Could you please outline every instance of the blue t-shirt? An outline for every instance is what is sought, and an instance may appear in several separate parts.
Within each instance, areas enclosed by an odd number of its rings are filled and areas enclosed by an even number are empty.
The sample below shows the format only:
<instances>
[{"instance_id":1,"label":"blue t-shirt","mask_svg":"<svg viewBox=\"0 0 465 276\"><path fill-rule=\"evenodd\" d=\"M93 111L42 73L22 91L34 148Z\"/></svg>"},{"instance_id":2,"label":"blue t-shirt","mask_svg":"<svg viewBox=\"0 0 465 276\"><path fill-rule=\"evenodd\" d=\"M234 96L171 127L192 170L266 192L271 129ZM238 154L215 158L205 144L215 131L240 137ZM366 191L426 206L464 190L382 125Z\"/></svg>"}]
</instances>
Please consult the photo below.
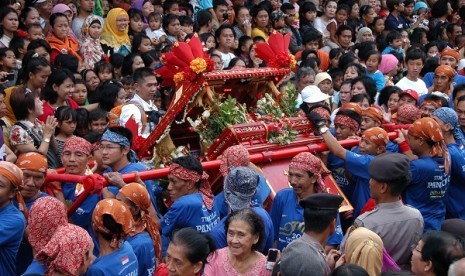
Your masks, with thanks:
<instances>
[{"instance_id":1,"label":"blue t-shirt","mask_svg":"<svg viewBox=\"0 0 465 276\"><path fill-rule=\"evenodd\" d=\"M273 201L270 214L274 227L274 240L278 240L278 249L282 250L293 241L301 237L304 232L304 227L305 227L303 215L304 210L298 203L296 194L292 188L285 188L278 192ZM340 225L340 220L338 214L336 231L328 238L327 243L329 245L338 245L341 243L343 236L342 229Z\"/></svg>"},{"instance_id":2,"label":"blue t-shirt","mask_svg":"<svg viewBox=\"0 0 465 276\"><path fill-rule=\"evenodd\" d=\"M124 242L122 246L116 251L108 255L95 259L92 265L88 270L87 275L91 276L102 275L100 276L115 275L122 275L135 276L139 275L138 272L138 261L131 246L128 242Z\"/></svg>"},{"instance_id":3,"label":"blue t-shirt","mask_svg":"<svg viewBox=\"0 0 465 276\"><path fill-rule=\"evenodd\" d=\"M379 91L383 89L385 87L386 81L383 74L382 75L381 71L377 70L375 73L371 74L367 72L367 76L371 78L375 81L377 90Z\"/></svg>"},{"instance_id":4,"label":"blue t-shirt","mask_svg":"<svg viewBox=\"0 0 465 276\"><path fill-rule=\"evenodd\" d=\"M267 255L268 250L273 247L274 239L274 230L273 223L270 216L264 208L260 207L251 207L262 219L264 223L265 229L265 237L263 245L260 247L259 251ZM223 248L227 246L227 237L225 231L225 224L228 217L224 217L213 229L210 235L215 241L217 248Z\"/></svg>"},{"instance_id":5,"label":"blue t-shirt","mask_svg":"<svg viewBox=\"0 0 465 276\"><path fill-rule=\"evenodd\" d=\"M176 200L173 203L166 214L162 218L160 221L162 230L162 238L163 256L166 256L166 251L168 247L172 231L187 227L191 227L202 233L210 233L215 225L219 223L220 219L219 211L214 203L211 211L207 209L203 202L202 196L199 192L182 196Z\"/></svg>"},{"instance_id":6,"label":"blue t-shirt","mask_svg":"<svg viewBox=\"0 0 465 276\"><path fill-rule=\"evenodd\" d=\"M134 172L139 172L146 171L148 168L144 165L141 163L129 163L117 172L121 173L119 174L124 174ZM151 201L153 206L155 207L156 205L156 199L154 195L156 192L156 186L152 180L145 180L144 182L150 196ZM117 187L113 186L109 186L108 189L113 193L114 193L116 196L119 190ZM104 172L104 173L113 172L112 168L107 168Z\"/></svg>"},{"instance_id":7,"label":"blue t-shirt","mask_svg":"<svg viewBox=\"0 0 465 276\"><path fill-rule=\"evenodd\" d=\"M345 196L350 199L352 197L354 189L354 185L351 184L347 178L345 172L345 161L342 159L336 156L330 152L328 155L327 164L328 165L328 169L332 172L332 176L333 176L336 182L341 189Z\"/></svg>"},{"instance_id":8,"label":"blue t-shirt","mask_svg":"<svg viewBox=\"0 0 465 276\"><path fill-rule=\"evenodd\" d=\"M70 218L73 224L77 225L81 227L87 231L91 237L94 243L94 248L93 252L95 256L99 256L99 244L92 227L92 215L96 205L103 197L96 194L90 194L82 203L76 210ZM62 183L62 190L63 194L68 206L71 206L79 196L76 196L75 193L77 183Z\"/></svg>"},{"instance_id":9,"label":"blue t-shirt","mask_svg":"<svg viewBox=\"0 0 465 276\"><path fill-rule=\"evenodd\" d=\"M37 260L33 260L31 264L28 266L26 270L22 276L42 275L46 275L45 274L47 267L44 265L40 264Z\"/></svg>"},{"instance_id":10,"label":"blue t-shirt","mask_svg":"<svg viewBox=\"0 0 465 276\"><path fill-rule=\"evenodd\" d=\"M427 72L423 78L423 80L428 88L430 88L434 83L434 72L429 72L428 74ZM458 86L457 85L465 83L465 76L463 76L459 74L456 73L454 77L454 87Z\"/></svg>"},{"instance_id":11,"label":"blue t-shirt","mask_svg":"<svg viewBox=\"0 0 465 276\"><path fill-rule=\"evenodd\" d=\"M390 31L394 31L394 30L398 31L407 30L409 27L409 25L407 21L403 16L402 14L399 14L397 18L395 17L391 14L389 14L386 19L385 22L385 29Z\"/></svg>"},{"instance_id":12,"label":"blue t-shirt","mask_svg":"<svg viewBox=\"0 0 465 276\"><path fill-rule=\"evenodd\" d=\"M350 151L346 151L346 158L345 162L347 172L352 173L352 179L355 184L355 189L350 201L354 208L354 217L357 217L371 196L370 192L369 181L371 177L368 172L369 165L376 156L365 154L358 154Z\"/></svg>"},{"instance_id":13,"label":"blue t-shirt","mask_svg":"<svg viewBox=\"0 0 465 276\"><path fill-rule=\"evenodd\" d=\"M138 261L139 267L138 266L139 275L150 276L154 275L155 267L155 251L152 239L148 232L144 231L144 232L138 234L132 237L130 236L127 237L126 240L131 245L136 256Z\"/></svg>"},{"instance_id":14,"label":"blue t-shirt","mask_svg":"<svg viewBox=\"0 0 465 276\"><path fill-rule=\"evenodd\" d=\"M424 221L424 232L431 230L439 230L445 218L445 210L444 197L449 186L450 176L446 175L443 163L443 158L422 157L411 161L410 166L410 170L412 175L412 179L410 184L404 192L403 198L405 203L417 208L422 214Z\"/></svg>"},{"instance_id":15,"label":"blue t-shirt","mask_svg":"<svg viewBox=\"0 0 465 276\"><path fill-rule=\"evenodd\" d=\"M393 46L389 45L382 51L382 55L386 54L390 54L392 52L396 52L401 55L403 56L403 50L402 48L398 48L397 51Z\"/></svg>"},{"instance_id":16,"label":"blue t-shirt","mask_svg":"<svg viewBox=\"0 0 465 276\"><path fill-rule=\"evenodd\" d=\"M16 275L20 275L24 273L26 269L31 263L33 260L33 251L32 247L27 239L23 239L21 243L17 254L16 261ZM30 209L36 200L43 197L49 196L47 193L41 192L38 197L32 200L25 200L25 203L28 211L30 211ZM16 198L15 197L12 201L14 205L14 206L18 208L18 203Z\"/></svg>"},{"instance_id":17,"label":"blue t-shirt","mask_svg":"<svg viewBox=\"0 0 465 276\"><path fill-rule=\"evenodd\" d=\"M267 181L263 175L259 174L259 182L257 188L257 192L252 198L252 207L263 207L263 205L266 200L270 194L271 190L267 182ZM222 192L215 196L215 203L216 203L220 213L220 217L222 218L227 216L229 211L229 207L225 201L224 194L223 190Z\"/></svg>"},{"instance_id":18,"label":"blue t-shirt","mask_svg":"<svg viewBox=\"0 0 465 276\"><path fill-rule=\"evenodd\" d=\"M448 144L447 146L451 160L450 179L450 185L444 199L446 207L446 218L458 218L464 220L465 218L465 206L464 202L465 196L465 154L462 150L462 147L456 144Z\"/></svg>"},{"instance_id":19,"label":"blue t-shirt","mask_svg":"<svg viewBox=\"0 0 465 276\"><path fill-rule=\"evenodd\" d=\"M23 238L23 234L26 226L26 220L23 214L11 203L0 210L0 267L1 275L15 275L16 271L16 256L20 245Z\"/></svg>"}]
</instances>

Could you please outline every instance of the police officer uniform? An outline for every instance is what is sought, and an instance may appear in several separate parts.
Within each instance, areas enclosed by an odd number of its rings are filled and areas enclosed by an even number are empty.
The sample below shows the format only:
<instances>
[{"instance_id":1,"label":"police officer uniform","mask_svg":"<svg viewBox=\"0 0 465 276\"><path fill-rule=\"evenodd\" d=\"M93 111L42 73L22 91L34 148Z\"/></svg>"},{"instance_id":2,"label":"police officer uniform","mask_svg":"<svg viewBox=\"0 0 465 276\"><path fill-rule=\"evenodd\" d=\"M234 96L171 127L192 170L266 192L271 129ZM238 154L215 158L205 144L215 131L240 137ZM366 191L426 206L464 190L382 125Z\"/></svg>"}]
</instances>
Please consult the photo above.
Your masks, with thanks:
<instances>
[{"instance_id":1,"label":"police officer uniform","mask_svg":"<svg viewBox=\"0 0 465 276\"><path fill-rule=\"evenodd\" d=\"M281 275L285 276L314 275L328 275L331 273L331 269L326 260L326 254L323 245L305 232L302 237L290 243L283 251L283 255L280 266L281 271ZM304 214L310 211L331 210L337 211L343 199L341 196L324 193L318 193L309 196L299 202L299 204L305 209Z\"/></svg>"}]
</instances>

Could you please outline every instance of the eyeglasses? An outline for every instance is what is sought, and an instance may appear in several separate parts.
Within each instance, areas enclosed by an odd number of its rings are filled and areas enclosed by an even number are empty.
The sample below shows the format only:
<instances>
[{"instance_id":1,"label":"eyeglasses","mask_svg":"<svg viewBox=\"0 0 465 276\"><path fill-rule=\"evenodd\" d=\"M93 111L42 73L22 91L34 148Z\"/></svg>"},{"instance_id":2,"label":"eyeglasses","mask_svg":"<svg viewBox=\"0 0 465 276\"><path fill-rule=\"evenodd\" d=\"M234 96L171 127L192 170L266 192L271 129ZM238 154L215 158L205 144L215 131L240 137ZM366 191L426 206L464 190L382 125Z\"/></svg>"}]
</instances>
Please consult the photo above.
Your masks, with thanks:
<instances>
[{"instance_id":1,"label":"eyeglasses","mask_svg":"<svg viewBox=\"0 0 465 276\"><path fill-rule=\"evenodd\" d=\"M98 147L99 149L103 151L103 150L107 149L108 150L117 149L121 149L121 146L113 146L100 144Z\"/></svg>"},{"instance_id":2,"label":"eyeglasses","mask_svg":"<svg viewBox=\"0 0 465 276\"><path fill-rule=\"evenodd\" d=\"M412 244L411 246L411 250L414 251L419 252L417 253L422 253L422 251L418 249L417 250L417 245L416 244Z\"/></svg>"}]
</instances>

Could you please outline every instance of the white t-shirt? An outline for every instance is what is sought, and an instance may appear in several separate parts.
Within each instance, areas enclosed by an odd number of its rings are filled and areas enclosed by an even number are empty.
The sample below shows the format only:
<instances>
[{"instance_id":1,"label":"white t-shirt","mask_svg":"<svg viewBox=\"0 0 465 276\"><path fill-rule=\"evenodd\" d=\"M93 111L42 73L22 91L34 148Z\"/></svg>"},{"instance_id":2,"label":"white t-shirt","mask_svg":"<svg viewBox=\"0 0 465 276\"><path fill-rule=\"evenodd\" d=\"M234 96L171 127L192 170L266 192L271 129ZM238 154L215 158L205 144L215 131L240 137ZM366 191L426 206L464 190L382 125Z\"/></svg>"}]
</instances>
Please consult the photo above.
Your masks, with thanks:
<instances>
[{"instance_id":1,"label":"white t-shirt","mask_svg":"<svg viewBox=\"0 0 465 276\"><path fill-rule=\"evenodd\" d=\"M330 22L335 21L335 19L332 19L328 21L324 21L322 17L317 17L314 21L313 25L315 29L319 31L323 36L323 41L324 41L329 38L330 34L327 28Z\"/></svg>"},{"instance_id":2,"label":"white t-shirt","mask_svg":"<svg viewBox=\"0 0 465 276\"><path fill-rule=\"evenodd\" d=\"M219 52L221 56L221 58L223 62L223 68L227 68L228 67L231 60L236 57L233 53L224 53L220 51Z\"/></svg>"},{"instance_id":3,"label":"white t-shirt","mask_svg":"<svg viewBox=\"0 0 465 276\"><path fill-rule=\"evenodd\" d=\"M418 94L420 96L424 95L428 93L428 89L426 86L426 85L423 80L419 79L416 80L418 81L412 81L407 78L408 77L404 77L394 85L396 86L403 90L410 89L415 90Z\"/></svg>"}]
</instances>

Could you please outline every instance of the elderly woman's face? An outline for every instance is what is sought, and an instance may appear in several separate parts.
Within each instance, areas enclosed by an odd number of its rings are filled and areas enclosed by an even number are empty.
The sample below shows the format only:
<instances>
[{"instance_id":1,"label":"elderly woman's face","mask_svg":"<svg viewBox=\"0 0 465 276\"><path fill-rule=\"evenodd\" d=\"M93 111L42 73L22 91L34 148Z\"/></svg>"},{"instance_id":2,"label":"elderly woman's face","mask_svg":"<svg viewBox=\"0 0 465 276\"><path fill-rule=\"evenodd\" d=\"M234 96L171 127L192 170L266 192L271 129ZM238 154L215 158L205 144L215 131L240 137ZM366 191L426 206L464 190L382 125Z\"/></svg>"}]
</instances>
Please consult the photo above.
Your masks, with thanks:
<instances>
[{"instance_id":1,"label":"elderly woman's face","mask_svg":"<svg viewBox=\"0 0 465 276\"><path fill-rule=\"evenodd\" d=\"M412 246L411 270L415 275L424 275L426 266L428 265L428 262L422 260L422 253L421 253L424 246L424 243L421 239L416 246Z\"/></svg>"},{"instance_id":2,"label":"elderly woman's face","mask_svg":"<svg viewBox=\"0 0 465 276\"><path fill-rule=\"evenodd\" d=\"M168 247L167 251L166 260L166 265L170 276L192 276L197 274L200 270L202 266L202 261L195 264L191 263L187 257L185 253L184 247L180 245L178 246L171 242Z\"/></svg>"},{"instance_id":3,"label":"elderly woman's face","mask_svg":"<svg viewBox=\"0 0 465 276\"><path fill-rule=\"evenodd\" d=\"M297 87L298 91L301 92L305 87L309 85L313 85L315 80L315 77L312 75L308 74L300 78L298 82Z\"/></svg>"},{"instance_id":4,"label":"elderly woman's face","mask_svg":"<svg viewBox=\"0 0 465 276\"><path fill-rule=\"evenodd\" d=\"M259 238L258 234L252 234L252 229L248 223L240 219L236 219L231 221L227 230L227 242L230 254L235 255L233 256L239 257L249 253L252 251L252 246L258 242Z\"/></svg>"},{"instance_id":5,"label":"elderly woman's face","mask_svg":"<svg viewBox=\"0 0 465 276\"><path fill-rule=\"evenodd\" d=\"M300 169L290 167L288 173L288 179L289 183L299 198L303 198L303 197L312 193L314 189L314 184L316 180L315 176L310 176L308 172Z\"/></svg>"},{"instance_id":6,"label":"elderly woman's face","mask_svg":"<svg viewBox=\"0 0 465 276\"><path fill-rule=\"evenodd\" d=\"M2 208L9 204L11 199L14 197L15 191L13 188L13 186L7 178L2 175L0 175L0 208Z\"/></svg>"}]
</instances>

